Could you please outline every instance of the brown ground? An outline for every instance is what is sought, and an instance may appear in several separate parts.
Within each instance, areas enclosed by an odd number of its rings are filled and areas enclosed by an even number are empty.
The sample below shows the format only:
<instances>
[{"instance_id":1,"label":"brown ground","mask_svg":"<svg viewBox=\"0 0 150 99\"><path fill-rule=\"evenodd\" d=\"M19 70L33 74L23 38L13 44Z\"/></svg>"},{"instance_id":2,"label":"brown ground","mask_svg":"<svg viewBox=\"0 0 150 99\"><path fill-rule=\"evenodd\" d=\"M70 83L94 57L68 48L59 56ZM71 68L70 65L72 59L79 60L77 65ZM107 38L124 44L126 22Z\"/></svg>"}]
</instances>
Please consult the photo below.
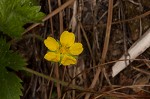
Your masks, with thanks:
<instances>
[{"instance_id":1,"label":"brown ground","mask_svg":"<svg viewBox=\"0 0 150 99\"><path fill-rule=\"evenodd\" d=\"M44 22L29 31L25 33L22 40L15 45L14 44L14 49L17 50L27 59L28 65L27 67L44 74L68 83L66 87L63 83L59 84L53 81L50 81L44 78L40 77L36 75L32 75L28 73L22 73L23 86L24 86L22 99L88 99L150 99L150 83L149 62L140 61L135 61L122 71L115 77L111 77L111 68L116 61L121 57L123 53L127 53L127 49L150 27L150 1L148 0L77 0L77 4L75 8L73 5L72 0L41 0L42 11L48 15L53 12L54 16L43 20ZM60 33L65 30L68 30L74 32L77 38L76 40L82 43L84 47L84 51L79 57L78 64L76 65L66 67L62 66L58 66L50 62L46 61L43 57L47 50L39 36L45 39L49 35L55 38L59 39ZM144 53L140 55L137 59L150 59L150 49L147 49ZM71 4L66 5L66 8L61 8L66 2ZM73 17L76 19L71 23L71 17ZM76 11L74 10L78 11L74 14L72 14ZM105 63L108 64L101 65ZM72 85L76 85L75 87Z\"/></svg>"}]
</instances>

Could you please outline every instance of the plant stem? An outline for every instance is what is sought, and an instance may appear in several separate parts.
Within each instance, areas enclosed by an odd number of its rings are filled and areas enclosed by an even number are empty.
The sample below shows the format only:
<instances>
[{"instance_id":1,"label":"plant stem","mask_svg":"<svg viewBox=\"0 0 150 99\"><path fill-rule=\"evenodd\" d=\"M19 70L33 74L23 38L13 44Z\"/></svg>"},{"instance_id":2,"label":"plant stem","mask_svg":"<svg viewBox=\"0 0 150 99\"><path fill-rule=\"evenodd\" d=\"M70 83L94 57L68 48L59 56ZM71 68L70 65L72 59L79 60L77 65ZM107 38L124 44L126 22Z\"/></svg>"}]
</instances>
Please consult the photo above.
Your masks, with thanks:
<instances>
[{"instance_id":1,"label":"plant stem","mask_svg":"<svg viewBox=\"0 0 150 99\"><path fill-rule=\"evenodd\" d=\"M75 89L82 91L87 91L85 88L75 85L70 84L66 82L62 81L58 79L56 79L52 77L50 77L48 76L38 72L26 67L25 67L22 69L28 72L36 75L42 77L46 79L54 82L57 83L62 84L60 85L65 86Z\"/></svg>"}]
</instances>

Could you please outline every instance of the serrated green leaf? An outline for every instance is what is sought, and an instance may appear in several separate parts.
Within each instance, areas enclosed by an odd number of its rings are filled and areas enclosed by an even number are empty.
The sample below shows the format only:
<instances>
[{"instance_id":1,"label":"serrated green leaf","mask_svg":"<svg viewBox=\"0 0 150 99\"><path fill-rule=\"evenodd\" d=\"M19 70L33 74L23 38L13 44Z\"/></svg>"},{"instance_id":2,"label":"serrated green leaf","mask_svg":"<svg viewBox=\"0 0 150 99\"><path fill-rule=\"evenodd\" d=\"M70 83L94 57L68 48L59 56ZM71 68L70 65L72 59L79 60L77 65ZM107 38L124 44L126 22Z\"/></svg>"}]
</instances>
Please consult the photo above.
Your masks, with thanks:
<instances>
[{"instance_id":1,"label":"serrated green leaf","mask_svg":"<svg viewBox=\"0 0 150 99\"><path fill-rule=\"evenodd\" d=\"M20 99L20 96L22 96L22 93L21 88L22 90L22 85L20 84L21 80L21 79L17 77L14 73L8 72L4 67L3 69L0 65L0 99Z\"/></svg>"},{"instance_id":2,"label":"serrated green leaf","mask_svg":"<svg viewBox=\"0 0 150 99\"><path fill-rule=\"evenodd\" d=\"M22 90L22 86L20 82L21 82L21 78L20 80L14 73L7 71L7 68L9 68L16 71L18 70L22 70L25 65L26 65L25 61L19 54L14 52L8 49L10 49L10 44L5 42L7 41L6 40L2 38L0 38L0 99L20 99L21 94L22 96L21 88Z\"/></svg>"},{"instance_id":3,"label":"serrated green leaf","mask_svg":"<svg viewBox=\"0 0 150 99\"><path fill-rule=\"evenodd\" d=\"M41 22L39 21L44 17L44 13L40 12L40 6L33 6L32 0L0 0L0 30L4 32L6 34L12 37L20 37L22 32L24 31L24 30L23 26L27 23Z\"/></svg>"},{"instance_id":4,"label":"serrated green leaf","mask_svg":"<svg viewBox=\"0 0 150 99\"><path fill-rule=\"evenodd\" d=\"M6 41L4 39L0 38L0 57L1 55L0 60L0 66L4 67L8 67L12 69L18 71L16 70L21 70L24 68L22 67L26 65L25 61L19 54L15 53L10 50L9 51L10 45L11 44L6 43Z\"/></svg>"}]
</instances>

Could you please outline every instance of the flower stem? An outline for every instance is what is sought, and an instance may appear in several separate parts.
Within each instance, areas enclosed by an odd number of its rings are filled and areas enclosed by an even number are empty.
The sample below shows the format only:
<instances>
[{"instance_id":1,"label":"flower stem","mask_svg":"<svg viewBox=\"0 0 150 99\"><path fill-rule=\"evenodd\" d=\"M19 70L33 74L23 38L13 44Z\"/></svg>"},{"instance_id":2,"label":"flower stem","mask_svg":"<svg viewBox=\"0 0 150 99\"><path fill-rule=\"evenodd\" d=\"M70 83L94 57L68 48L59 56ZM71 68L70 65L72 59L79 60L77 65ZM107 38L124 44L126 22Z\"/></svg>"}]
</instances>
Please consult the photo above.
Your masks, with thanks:
<instances>
[{"instance_id":1,"label":"flower stem","mask_svg":"<svg viewBox=\"0 0 150 99\"><path fill-rule=\"evenodd\" d=\"M75 85L70 84L66 82L56 79L52 77L50 77L41 73L38 72L26 67L25 67L22 69L28 72L36 75L42 77L46 79L54 82L57 83L62 84L60 85L65 86L75 89L82 91L87 91L85 88Z\"/></svg>"}]
</instances>

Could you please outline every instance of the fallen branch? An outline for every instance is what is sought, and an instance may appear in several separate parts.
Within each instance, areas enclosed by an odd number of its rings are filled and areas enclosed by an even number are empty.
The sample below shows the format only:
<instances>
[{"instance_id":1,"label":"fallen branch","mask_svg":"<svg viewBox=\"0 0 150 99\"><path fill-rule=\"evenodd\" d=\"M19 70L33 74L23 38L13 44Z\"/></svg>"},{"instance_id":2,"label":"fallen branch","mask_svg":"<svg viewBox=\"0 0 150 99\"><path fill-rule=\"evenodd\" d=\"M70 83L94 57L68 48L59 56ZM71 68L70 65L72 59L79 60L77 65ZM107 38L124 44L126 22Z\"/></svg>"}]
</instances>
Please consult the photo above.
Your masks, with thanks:
<instances>
[{"instance_id":1,"label":"fallen branch","mask_svg":"<svg viewBox=\"0 0 150 99\"><path fill-rule=\"evenodd\" d=\"M150 29L148 29L144 35L130 47L128 51L129 55L129 56L126 57L126 60L125 59L125 55L124 55L118 60L124 60L126 61L120 61L116 62L112 68L112 77L114 77L120 72L128 66L130 62L131 62L137 57L141 54L148 48L150 47ZM133 60L130 60L131 59Z\"/></svg>"}]
</instances>

